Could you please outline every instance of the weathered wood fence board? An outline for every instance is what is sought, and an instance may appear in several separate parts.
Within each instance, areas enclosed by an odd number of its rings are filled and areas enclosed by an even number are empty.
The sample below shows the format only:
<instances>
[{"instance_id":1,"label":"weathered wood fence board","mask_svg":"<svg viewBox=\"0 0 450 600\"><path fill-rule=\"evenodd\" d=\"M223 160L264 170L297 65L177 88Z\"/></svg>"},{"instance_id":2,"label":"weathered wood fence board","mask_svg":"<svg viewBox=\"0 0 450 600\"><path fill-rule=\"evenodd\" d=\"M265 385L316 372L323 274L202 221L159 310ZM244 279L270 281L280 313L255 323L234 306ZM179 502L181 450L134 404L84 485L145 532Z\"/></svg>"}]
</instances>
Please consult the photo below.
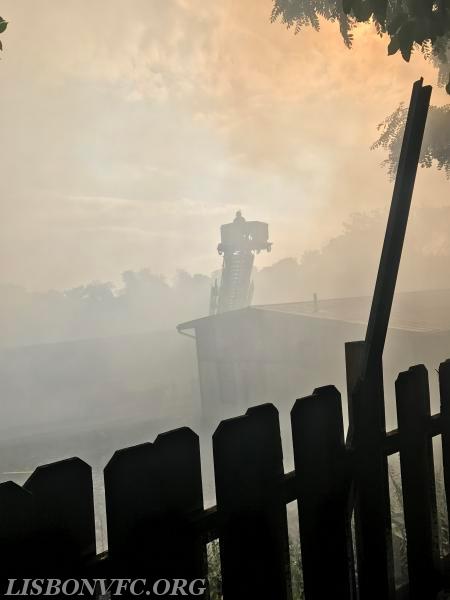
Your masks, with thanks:
<instances>
[{"instance_id":1,"label":"weathered wood fence board","mask_svg":"<svg viewBox=\"0 0 450 600\"><path fill-rule=\"evenodd\" d=\"M341 398L336 388L330 386L317 389L311 396L297 400L291 413L297 493L298 502L304 585L307 598L314 600L325 600L331 597L351 598L350 565L352 561L352 549L350 519L347 508L347 499L350 480L347 472ZM322 578L325 570L327 577Z\"/></svg>"},{"instance_id":2,"label":"weathered wood fence board","mask_svg":"<svg viewBox=\"0 0 450 600\"><path fill-rule=\"evenodd\" d=\"M394 596L394 571L389 486L388 461L384 446L385 432L385 415L383 395L383 375L381 362L367 379L359 381L352 395L353 419L354 423L353 436L348 442L353 461L354 496L355 506L356 547L358 570L359 600L378 600L382 598L388 600Z\"/></svg>"},{"instance_id":3,"label":"weathered wood fence board","mask_svg":"<svg viewBox=\"0 0 450 600\"><path fill-rule=\"evenodd\" d=\"M407 541L407 548L410 588L411 600L421 600L434 599L438 590L438 576L439 546L435 481L432 439L430 435L430 404L428 375L424 366L420 365L400 374L396 382L397 413L400 439L400 458L404 513Z\"/></svg>"},{"instance_id":4,"label":"weathered wood fence board","mask_svg":"<svg viewBox=\"0 0 450 600\"><path fill-rule=\"evenodd\" d=\"M450 359L440 364L439 371L440 407L440 428L438 428L437 433L441 432L442 448L443 475L444 479L447 508L450 508ZM444 583L449 590L450 588L450 557L444 560L443 567L443 575Z\"/></svg>"},{"instance_id":5,"label":"weathered wood fence board","mask_svg":"<svg viewBox=\"0 0 450 600\"><path fill-rule=\"evenodd\" d=\"M117 451L105 469L105 488L109 552L112 572L126 572L155 579L167 578L198 579L206 576L206 561L205 546L193 527L192 517L203 510L203 500L199 443L198 436L188 428L183 428L159 436L153 444L148 443Z\"/></svg>"},{"instance_id":6,"label":"weathered wood fence board","mask_svg":"<svg viewBox=\"0 0 450 600\"><path fill-rule=\"evenodd\" d=\"M35 502L32 494L13 482L0 483L0 548L1 578L2 592L7 578L22 576L24 568L28 573L33 573L33 559L37 550L33 541L36 537L36 517Z\"/></svg>"},{"instance_id":7,"label":"weathered wood fence board","mask_svg":"<svg viewBox=\"0 0 450 600\"><path fill-rule=\"evenodd\" d=\"M41 533L39 552L34 558L35 563L42 570L48 570L48 564L60 571L72 571L94 556L96 551L95 538L95 521L92 476L91 466L77 458L62 461L38 467L23 486L34 498L37 519L36 526Z\"/></svg>"},{"instance_id":8,"label":"weathered wood fence board","mask_svg":"<svg viewBox=\"0 0 450 600\"><path fill-rule=\"evenodd\" d=\"M282 494L281 483L284 475L278 413L273 405L263 405L249 410L245 416L223 421L213 435L213 445L218 518L220 526L220 548L224 599L243 600L251 597L260 600L287 599L291 598L289 570L289 551L286 508Z\"/></svg>"},{"instance_id":9,"label":"weathered wood fence board","mask_svg":"<svg viewBox=\"0 0 450 600\"><path fill-rule=\"evenodd\" d=\"M440 364L439 370L440 405L442 440L442 454L444 478L447 502L450 506L450 359Z\"/></svg>"}]
</instances>

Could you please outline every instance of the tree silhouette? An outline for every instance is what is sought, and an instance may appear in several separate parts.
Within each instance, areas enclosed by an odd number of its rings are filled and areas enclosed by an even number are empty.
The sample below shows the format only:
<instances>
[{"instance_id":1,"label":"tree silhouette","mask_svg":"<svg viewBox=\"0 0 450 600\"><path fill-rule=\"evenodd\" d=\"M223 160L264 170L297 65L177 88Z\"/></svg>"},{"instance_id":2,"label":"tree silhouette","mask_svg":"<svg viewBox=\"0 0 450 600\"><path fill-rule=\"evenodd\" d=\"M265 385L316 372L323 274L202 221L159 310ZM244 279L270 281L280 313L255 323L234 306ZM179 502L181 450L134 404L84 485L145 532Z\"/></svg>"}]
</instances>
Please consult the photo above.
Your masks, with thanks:
<instances>
[{"instance_id":1,"label":"tree silhouette","mask_svg":"<svg viewBox=\"0 0 450 600\"><path fill-rule=\"evenodd\" d=\"M387 35L390 39L387 50L389 55L400 52L405 61L409 61L413 51L420 51L439 68L439 83L445 85L447 78L446 90L450 95L450 79L448 66L450 54L450 0L275 0L272 12L272 22L279 19L289 27L293 27L296 34L307 25L319 31L321 18L338 23L345 45L350 48L352 44L352 29L360 23L373 21L379 36Z\"/></svg>"},{"instance_id":2,"label":"tree silhouette","mask_svg":"<svg viewBox=\"0 0 450 600\"><path fill-rule=\"evenodd\" d=\"M438 169L445 171L447 178L450 178L450 105L439 107L430 107L420 158L421 167L430 167L435 160ZM388 157L382 164L387 167L390 178L394 179L398 162L407 113L407 108L402 104L377 127L381 134L370 149L383 148L389 151Z\"/></svg>"},{"instance_id":3,"label":"tree silhouette","mask_svg":"<svg viewBox=\"0 0 450 600\"><path fill-rule=\"evenodd\" d=\"M0 18L0 34L4 33L5 29L6 30L8 23L8 22L1 17ZM3 45L1 39L0 40L0 51L4 50L3 49Z\"/></svg>"}]
</instances>

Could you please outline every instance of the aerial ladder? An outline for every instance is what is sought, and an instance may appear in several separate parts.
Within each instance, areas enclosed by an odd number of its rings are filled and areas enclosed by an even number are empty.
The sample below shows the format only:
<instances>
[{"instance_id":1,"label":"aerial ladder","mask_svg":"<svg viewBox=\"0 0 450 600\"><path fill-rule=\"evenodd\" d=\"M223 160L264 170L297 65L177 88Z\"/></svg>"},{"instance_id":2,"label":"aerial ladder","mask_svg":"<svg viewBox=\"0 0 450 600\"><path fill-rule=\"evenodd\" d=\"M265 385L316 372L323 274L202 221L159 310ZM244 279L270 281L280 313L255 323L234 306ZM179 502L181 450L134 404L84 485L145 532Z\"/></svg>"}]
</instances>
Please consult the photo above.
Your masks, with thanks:
<instances>
[{"instance_id":1,"label":"aerial ladder","mask_svg":"<svg viewBox=\"0 0 450 600\"><path fill-rule=\"evenodd\" d=\"M255 253L259 254L262 250L271 251L272 243L268 241L268 224L257 221L248 221L242 216L241 211L238 211L233 222L221 226L221 240L217 248L219 255L223 256L223 263L220 276L215 278L211 291L210 304L210 314L212 315L243 308L251 304L253 293L253 283L251 279Z\"/></svg>"}]
</instances>

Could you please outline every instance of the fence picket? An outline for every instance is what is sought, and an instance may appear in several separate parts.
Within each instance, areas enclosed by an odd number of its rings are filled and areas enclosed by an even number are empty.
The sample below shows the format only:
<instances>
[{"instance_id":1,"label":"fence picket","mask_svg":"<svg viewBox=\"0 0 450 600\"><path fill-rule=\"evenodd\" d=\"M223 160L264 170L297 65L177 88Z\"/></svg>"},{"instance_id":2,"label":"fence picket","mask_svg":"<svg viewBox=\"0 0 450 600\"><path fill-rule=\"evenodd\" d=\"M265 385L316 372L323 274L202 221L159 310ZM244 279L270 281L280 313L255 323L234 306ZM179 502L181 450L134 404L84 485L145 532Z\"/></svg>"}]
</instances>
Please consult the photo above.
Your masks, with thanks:
<instances>
[{"instance_id":1,"label":"fence picket","mask_svg":"<svg viewBox=\"0 0 450 600\"><path fill-rule=\"evenodd\" d=\"M142 444L116 452L104 470L109 552L114 572L130 573L156 580L163 578L197 579L206 577L206 549L202 539L196 534L192 525L192 516L202 511L203 502L199 440L197 435L188 428L182 428L158 436L155 442Z\"/></svg>"},{"instance_id":2,"label":"fence picket","mask_svg":"<svg viewBox=\"0 0 450 600\"><path fill-rule=\"evenodd\" d=\"M447 503L447 507L450 507L450 359L441 363L439 369L440 406L441 421L442 457L445 492Z\"/></svg>"},{"instance_id":3,"label":"fence picket","mask_svg":"<svg viewBox=\"0 0 450 600\"><path fill-rule=\"evenodd\" d=\"M369 379L359 381L353 393L352 403L355 421L353 436L351 443L353 472L355 492L355 536L358 571L358 591L360 600L389 600L395 596L394 571L388 471L388 461L385 449L385 416L382 363L372 367Z\"/></svg>"},{"instance_id":4,"label":"fence picket","mask_svg":"<svg viewBox=\"0 0 450 600\"><path fill-rule=\"evenodd\" d=\"M260 600L288 600L291 596L286 506L282 494L283 464L278 412L273 405L265 404L248 410L245 416L222 421L214 434L213 443L217 504L220 528L220 549L222 565L223 595L225 600L246 600L253 598Z\"/></svg>"},{"instance_id":5,"label":"fence picket","mask_svg":"<svg viewBox=\"0 0 450 600\"><path fill-rule=\"evenodd\" d=\"M435 597L439 582L438 571L439 547L433 451L429 427L430 417L430 399L427 369L422 365L417 365L399 375L396 382L396 397L400 447L400 459L404 513L407 541L407 548L410 588L410 596L412 600L427 600Z\"/></svg>"},{"instance_id":6,"label":"fence picket","mask_svg":"<svg viewBox=\"0 0 450 600\"><path fill-rule=\"evenodd\" d=\"M450 359L440 364L439 369L439 388L441 400L441 412L442 434L442 459L444 471L445 490L448 505L450 506Z\"/></svg>"},{"instance_id":7,"label":"fence picket","mask_svg":"<svg viewBox=\"0 0 450 600\"><path fill-rule=\"evenodd\" d=\"M345 446L342 413L341 396L335 387L329 386L316 389L312 395L296 401L291 413L300 531L305 596L307 600L327 600L331 597L347 599L351 597L350 555L351 549L351 534L349 514L347 508L348 481L345 457ZM328 576L323 577L324 570Z\"/></svg>"},{"instance_id":8,"label":"fence picket","mask_svg":"<svg viewBox=\"0 0 450 600\"><path fill-rule=\"evenodd\" d=\"M32 494L37 512L38 526L43 533L39 553L36 559L41 566L53 576L62 569L72 571L95 556L95 521L92 476L92 470L90 466L77 457L38 467L24 484L24 489Z\"/></svg>"},{"instance_id":9,"label":"fence picket","mask_svg":"<svg viewBox=\"0 0 450 600\"><path fill-rule=\"evenodd\" d=\"M39 551L39 541L36 529L34 502L32 495L20 486L8 480L8 482L0 484L0 562L1 566L0 585L0 597L5 597L8 586L8 579L13 578L19 578L37 576L38 574L35 568L35 559Z\"/></svg>"}]
</instances>

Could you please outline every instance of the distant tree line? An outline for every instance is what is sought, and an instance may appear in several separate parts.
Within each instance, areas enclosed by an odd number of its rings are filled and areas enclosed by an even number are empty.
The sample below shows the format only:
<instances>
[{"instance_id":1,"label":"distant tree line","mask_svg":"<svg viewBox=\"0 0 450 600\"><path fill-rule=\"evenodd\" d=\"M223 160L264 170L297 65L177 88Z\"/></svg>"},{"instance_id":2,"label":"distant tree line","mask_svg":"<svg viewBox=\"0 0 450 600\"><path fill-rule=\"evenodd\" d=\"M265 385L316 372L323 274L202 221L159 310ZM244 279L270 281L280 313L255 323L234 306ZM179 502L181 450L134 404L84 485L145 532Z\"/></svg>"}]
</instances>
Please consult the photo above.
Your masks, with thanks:
<instances>
[{"instance_id":1,"label":"distant tree line","mask_svg":"<svg viewBox=\"0 0 450 600\"><path fill-rule=\"evenodd\" d=\"M175 331L176 325L208 314L211 277L179 271L172 281L144 269L137 271L124 271L121 283L93 282L70 289L33 292L17 286L0 285L0 328L2 335L0 346L16 346L83 338L92 338L160 331ZM300 259L286 258L253 273L255 287L254 304L264 304L311 300L315 291L320 299L324 298L368 295L372 293L379 257L378 251L384 234L386 215L378 213L354 215L343 227L342 233L329 240L322 248L304 253ZM445 287L450 279L450 238L448 230L450 206L415 208L412 213L399 283L400 289L437 289Z\"/></svg>"}]
</instances>

